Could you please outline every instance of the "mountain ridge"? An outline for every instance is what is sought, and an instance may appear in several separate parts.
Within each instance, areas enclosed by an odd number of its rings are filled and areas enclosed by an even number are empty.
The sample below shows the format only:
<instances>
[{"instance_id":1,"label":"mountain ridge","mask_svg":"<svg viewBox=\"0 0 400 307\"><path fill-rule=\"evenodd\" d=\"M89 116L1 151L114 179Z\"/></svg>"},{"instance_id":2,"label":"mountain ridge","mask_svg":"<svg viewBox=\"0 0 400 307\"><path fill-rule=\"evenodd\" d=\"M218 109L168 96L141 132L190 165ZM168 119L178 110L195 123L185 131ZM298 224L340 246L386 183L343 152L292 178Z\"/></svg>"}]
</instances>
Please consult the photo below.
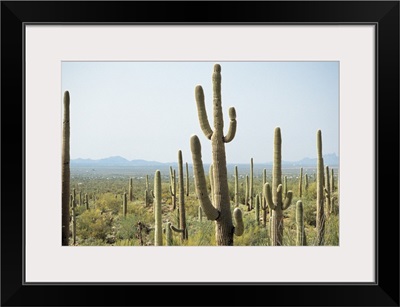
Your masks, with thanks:
<instances>
[{"instance_id":1,"label":"mountain ridge","mask_svg":"<svg viewBox=\"0 0 400 307\"><path fill-rule=\"evenodd\" d=\"M137 159L129 160L120 156L110 156L110 157L99 159L85 159L79 158L70 160L70 165L73 166L145 166L168 165L177 165L177 162L166 162L150 161L141 159ZM287 166L315 166L317 162L317 158L311 158L307 157L297 161L282 161L282 165ZM339 166L339 157L334 153L323 155L325 165L335 166ZM261 164L272 165L274 162L265 162L261 163L254 163L257 164ZM227 163L231 165L236 164L234 163ZM238 164L247 164L245 163L236 163Z\"/></svg>"}]
</instances>

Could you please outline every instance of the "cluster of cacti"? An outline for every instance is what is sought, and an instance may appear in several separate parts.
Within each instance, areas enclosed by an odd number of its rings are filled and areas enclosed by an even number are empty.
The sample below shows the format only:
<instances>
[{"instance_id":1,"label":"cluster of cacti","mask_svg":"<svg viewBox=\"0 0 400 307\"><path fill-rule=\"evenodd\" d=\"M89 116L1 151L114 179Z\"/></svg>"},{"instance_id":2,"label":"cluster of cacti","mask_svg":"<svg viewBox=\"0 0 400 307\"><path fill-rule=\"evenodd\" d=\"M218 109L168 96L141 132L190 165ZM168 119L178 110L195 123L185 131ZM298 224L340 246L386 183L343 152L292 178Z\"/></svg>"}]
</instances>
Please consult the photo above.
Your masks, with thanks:
<instances>
[{"instance_id":1,"label":"cluster of cacti","mask_svg":"<svg viewBox=\"0 0 400 307\"><path fill-rule=\"evenodd\" d=\"M283 241L283 231L284 227L283 222L283 211L287 209L290 206L292 198L292 191L288 191L285 196L285 198L282 197L282 181L281 158L281 147L282 141L280 128L276 126L274 133L274 143L272 183L272 190L268 181L264 186L264 194L267 201L269 207L272 213L271 228L271 245L276 246L282 245Z\"/></svg>"},{"instance_id":2,"label":"cluster of cacti","mask_svg":"<svg viewBox=\"0 0 400 307\"><path fill-rule=\"evenodd\" d=\"M62 245L66 247L69 243L70 225L70 210L69 206L70 198L70 99L69 92L65 91L64 95L63 104L63 111L62 146L62 232Z\"/></svg>"},{"instance_id":3,"label":"cluster of cacti","mask_svg":"<svg viewBox=\"0 0 400 307\"><path fill-rule=\"evenodd\" d=\"M218 246L234 246L234 235L241 236L245 230L240 204L243 200L243 192L239 193L239 179L238 166L234 166L234 194L229 193L225 143L231 142L235 137L237 125L235 108L229 108L229 129L225 136L221 94L221 67L216 63L212 77L213 99L213 128L210 125L205 106L203 87L199 85L195 87L195 98L200 126L203 133L212 143L212 162L209 169L209 191L202 160L201 144L197 135L192 135L190 139L196 195L200 205L198 209L198 221L202 222L204 216L215 223L215 241ZM250 159L250 172L245 177L246 188L243 202L249 212L247 217L255 220L255 225L260 226L261 222L270 240L272 246L283 246L284 226L284 211L288 209L292 202L293 192L288 189L288 177L282 175L282 140L280 127L276 127L274 131L272 179L271 185L267 180L267 169L263 168L262 179L262 188L260 194L258 188L258 175L254 176L253 158ZM169 192L171 196L172 209L176 211L176 223L169 221L169 210L164 210L164 230L163 226L161 172L156 169L154 177L154 190L150 190L149 175L146 175L146 181L144 201L146 207L153 203L154 223L154 246L164 246L163 237L165 233L165 245L170 246L174 245L173 232L179 233L182 241L188 240L188 227L186 215L192 213L189 200L189 167L186 161L184 170L182 151L178 150L178 172L169 167ZM69 237L72 237L71 245L77 245L77 215L82 213L81 208L75 207L84 205L89 210L89 195L82 192L93 190L85 188L78 195L75 189L70 190L70 160L69 92L65 91L64 97L63 139L62 154L62 245L68 245ZM322 153L322 137L321 130L317 130L317 171L313 178L316 179L316 245L325 245L325 223L334 211L334 170L324 165ZM305 193L307 200L312 194L307 192L310 178L307 173L303 174L303 167L300 167L298 187L299 199L294 210L289 211L289 217L295 217L296 233L296 246L307 246L304 214L304 208L302 198ZM128 194L130 203L134 201L132 176L129 180L128 193L117 189L116 198L122 197L122 214L125 219L128 213ZM145 226L139 222L138 229L141 245L145 245L141 231ZM85 216L81 214L78 218L79 246L82 234L79 222ZM112 205L121 206L120 200L114 200L111 193ZM103 198L97 202L103 213ZM293 186L292 175L289 173L289 185ZM191 230L193 219L189 217L188 222ZM96 197L93 192L93 208L95 204ZM84 214L93 214L97 210L92 210ZM131 206L131 215L137 207ZM270 223L267 231L268 214ZM68 201L65 209L66 195ZM126 191L126 180L123 184ZM189 203L187 209L185 201ZM233 207L231 204L233 194Z\"/></svg>"},{"instance_id":4,"label":"cluster of cacti","mask_svg":"<svg viewBox=\"0 0 400 307\"><path fill-rule=\"evenodd\" d=\"M235 234L239 236L243 234L244 228L241 209L237 208L233 209L233 214L236 221L236 226L233 225L229 194L227 172L225 148L225 144L233 140L236 132L236 112L233 107L229 109L230 125L227 135L223 135L223 121L221 91L221 68L219 64L214 65L213 80L213 103L214 129L211 128L207 117L204 100L204 92L200 85L195 88L195 95L197 104L198 116L201 128L206 137L211 140L212 146L213 181L212 184L213 196L209 197L207 191L202 159L201 154L201 145L197 136L193 135L190 141L195 179L196 192L204 212L208 219L215 221L216 229L216 244L224 246L232 246L234 242L233 236Z\"/></svg>"}]
</instances>

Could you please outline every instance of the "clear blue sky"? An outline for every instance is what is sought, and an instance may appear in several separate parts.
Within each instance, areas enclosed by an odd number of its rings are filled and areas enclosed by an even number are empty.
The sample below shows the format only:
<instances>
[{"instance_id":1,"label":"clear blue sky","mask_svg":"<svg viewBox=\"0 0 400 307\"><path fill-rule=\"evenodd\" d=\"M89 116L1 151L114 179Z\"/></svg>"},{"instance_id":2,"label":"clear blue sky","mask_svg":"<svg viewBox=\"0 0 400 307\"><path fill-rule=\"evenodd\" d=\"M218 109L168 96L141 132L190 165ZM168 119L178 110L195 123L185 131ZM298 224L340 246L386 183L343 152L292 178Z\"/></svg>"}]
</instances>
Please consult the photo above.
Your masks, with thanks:
<instances>
[{"instance_id":1,"label":"clear blue sky","mask_svg":"<svg viewBox=\"0 0 400 307\"><path fill-rule=\"evenodd\" d=\"M176 162L178 150L182 150L184 161L191 163L190 138L192 134L198 134L202 147L203 163L211 163L211 145L200 129L194 95L195 85L202 84L205 95L205 103L211 127L213 127L212 108L212 73L214 63L221 63L222 85L222 103L226 134L229 125L228 108L234 105L237 116L237 132L234 140L225 145L228 163L248 163L252 157L255 163L264 163L272 161L274 128L280 126L282 135L282 159L286 161L296 161L306 157L316 158L316 131L321 128L323 143L323 154L339 153L339 62L220 62L62 62L62 92L68 90L70 94L71 131L70 148L71 159L82 158L98 159L113 156L121 156L129 160L138 159L165 162Z\"/></svg>"}]
</instances>

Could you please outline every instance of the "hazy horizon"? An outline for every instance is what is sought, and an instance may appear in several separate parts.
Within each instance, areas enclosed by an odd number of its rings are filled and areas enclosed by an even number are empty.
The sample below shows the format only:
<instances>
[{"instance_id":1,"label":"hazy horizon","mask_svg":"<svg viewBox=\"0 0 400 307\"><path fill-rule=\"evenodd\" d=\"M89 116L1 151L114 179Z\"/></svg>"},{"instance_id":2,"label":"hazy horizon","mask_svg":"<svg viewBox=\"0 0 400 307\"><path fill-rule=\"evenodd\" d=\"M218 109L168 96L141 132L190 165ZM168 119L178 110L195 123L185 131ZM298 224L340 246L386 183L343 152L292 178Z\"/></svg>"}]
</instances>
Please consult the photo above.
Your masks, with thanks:
<instances>
[{"instance_id":1,"label":"hazy horizon","mask_svg":"<svg viewBox=\"0 0 400 307\"><path fill-rule=\"evenodd\" d=\"M177 160L178 150L182 150L184 162L191 163L190 136L196 133L201 141L203 162L211 163L211 145L200 129L193 89L199 84L203 86L205 97L205 105L211 127L213 127L212 108L212 73L214 63L221 64L222 83L221 87L225 135L229 126L228 108L234 105L237 115L237 132L232 142L225 144L228 164L246 164L253 158L254 163L267 163L273 160L273 137L275 127L280 126L282 137L282 161L294 161L316 157L316 133L319 128L322 132L323 154L339 154L339 62L216 62L62 62L62 84L61 103L64 91L68 90L70 94L70 122L71 126L70 147L71 160L80 158L97 160L114 156L121 156L128 160L143 160L169 163Z\"/></svg>"}]
</instances>

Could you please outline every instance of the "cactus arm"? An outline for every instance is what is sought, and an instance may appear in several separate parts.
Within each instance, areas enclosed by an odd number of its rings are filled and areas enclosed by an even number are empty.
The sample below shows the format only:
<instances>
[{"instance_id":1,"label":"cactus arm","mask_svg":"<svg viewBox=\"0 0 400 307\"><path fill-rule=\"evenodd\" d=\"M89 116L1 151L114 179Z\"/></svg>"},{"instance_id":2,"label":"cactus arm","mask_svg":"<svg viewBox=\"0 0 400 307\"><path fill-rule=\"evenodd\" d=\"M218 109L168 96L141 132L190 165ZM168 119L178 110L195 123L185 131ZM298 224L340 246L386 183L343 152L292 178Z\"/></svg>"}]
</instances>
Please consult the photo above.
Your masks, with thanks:
<instances>
[{"instance_id":1,"label":"cactus arm","mask_svg":"<svg viewBox=\"0 0 400 307\"><path fill-rule=\"evenodd\" d=\"M284 200L283 201L282 206L282 210L285 210L291 205L293 193L292 191L288 191L286 196Z\"/></svg>"},{"instance_id":2,"label":"cactus arm","mask_svg":"<svg viewBox=\"0 0 400 307\"><path fill-rule=\"evenodd\" d=\"M264 189L263 193L265 198L268 205L271 210L275 210L276 208L275 204L273 203L271 187L269 183L268 182L264 184L263 191Z\"/></svg>"},{"instance_id":3,"label":"cactus arm","mask_svg":"<svg viewBox=\"0 0 400 307\"><path fill-rule=\"evenodd\" d=\"M183 233L184 231L184 229L181 229L177 228L171 224L170 227L173 231L180 233Z\"/></svg>"},{"instance_id":4,"label":"cactus arm","mask_svg":"<svg viewBox=\"0 0 400 307\"><path fill-rule=\"evenodd\" d=\"M236 226L234 228L234 233L236 236L240 236L243 234L244 230L244 225L243 221L242 212L239 208L235 208L233 212L233 214L235 221Z\"/></svg>"},{"instance_id":5,"label":"cactus arm","mask_svg":"<svg viewBox=\"0 0 400 307\"><path fill-rule=\"evenodd\" d=\"M208 196L206 185L206 181L204 173L203 165L201 157L201 145L199 140L197 136L193 135L190 140L191 149L192 153L194 177L196 192L199 199L200 204L205 214L209 220L215 220L219 218L220 213L212 204Z\"/></svg>"},{"instance_id":6,"label":"cactus arm","mask_svg":"<svg viewBox=\"0 0 400 307\"><path fill-rule=\"evenodd\" d=\"M230 123L229 127L228 132L224 138L224 142L227 143L228 143L234 139L236 132L237 125L236 116L236 112L234 107L230 107L232 108L229 108L229 113Z\"/></svg>"},{"instance_id":7,"label":"cactus arm","mask_svg":"<svg viewBox=\"0 0 400 307\"><path fill-rule=\"evenodd\" d=\"M201 128L205 136L209 139L211 139L213 132L210 126L207 116L207 114L204 101L204 95L203 88L199 85L195 87L195 97L197 106L198 116Z\"/></svg>"}]
</instances>

